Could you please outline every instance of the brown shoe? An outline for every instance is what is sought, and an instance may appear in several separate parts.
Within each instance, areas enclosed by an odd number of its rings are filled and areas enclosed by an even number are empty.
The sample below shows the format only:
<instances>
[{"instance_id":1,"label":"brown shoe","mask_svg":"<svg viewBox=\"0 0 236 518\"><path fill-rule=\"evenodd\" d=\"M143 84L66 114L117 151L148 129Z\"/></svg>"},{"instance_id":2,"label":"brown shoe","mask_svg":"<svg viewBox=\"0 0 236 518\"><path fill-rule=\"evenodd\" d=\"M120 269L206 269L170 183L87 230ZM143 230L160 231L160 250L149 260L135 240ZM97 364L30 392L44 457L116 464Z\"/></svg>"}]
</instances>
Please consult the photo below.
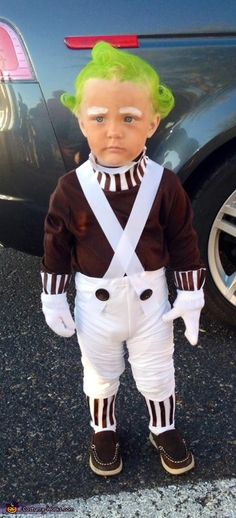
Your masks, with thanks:
<instances>
[{"instance_id":1,"label":"brown shoe","mask_svg":"<svg viewBox=\"0 0 236 518\"><path fill-rule=\"evenodd\" d=\"M122 469L122 460L120 454L120 447L118 439L116 432L110 431L105 431L103 432L93 433L91 446L90 459L89 464L92 471L98 475L105 476L111 476L116 475L120 473Z\"/></svg>"},{"instance_id":2,"label":"brown shoe","mask_svg":"<svg viewBox=\"0 0 236 518\"><path fill-rule=\"evenodd\" d=\"M158 435L156 435L151 432L149 437L151 442L155 448L159 449L162 464L165 470L169 473L173 475L177 475L182 474L194 468L194 458L191 452L187 450L185 441L177 430L173 429L174 430L169 430Z\"/></svg>"}]
</instances>

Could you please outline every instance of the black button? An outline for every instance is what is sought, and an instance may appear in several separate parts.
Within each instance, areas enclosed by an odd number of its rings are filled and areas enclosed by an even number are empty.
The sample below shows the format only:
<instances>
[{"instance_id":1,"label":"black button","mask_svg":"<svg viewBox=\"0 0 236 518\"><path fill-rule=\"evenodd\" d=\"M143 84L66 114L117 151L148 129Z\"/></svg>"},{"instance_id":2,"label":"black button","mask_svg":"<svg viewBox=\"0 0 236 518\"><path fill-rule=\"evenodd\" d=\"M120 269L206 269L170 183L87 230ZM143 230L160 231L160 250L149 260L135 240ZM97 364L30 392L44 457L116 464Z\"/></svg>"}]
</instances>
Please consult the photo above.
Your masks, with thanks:
<instances>
[{"instance_id":1,"label":"black button","mask_svg":"<svg viewBox=\"0 0 236 518\"><path fill-rule=\"evenodd\" d=\"M102 301L105 301L109 299L109 292L105 289L99 289L97 290L96 290L95 294L98 299Z\"/></svg>"},{"instance_id":2,"label":"black button","mask_svg":"<svg viewBox=\"0 0 236 518\"><path fill-rule=\"evenodd\" d=\"M143 291L140 295L140 299L143 301L148 299L152 296L153 292L153 290L149 289L147 289Z\"/></svg>"}]
</instances>

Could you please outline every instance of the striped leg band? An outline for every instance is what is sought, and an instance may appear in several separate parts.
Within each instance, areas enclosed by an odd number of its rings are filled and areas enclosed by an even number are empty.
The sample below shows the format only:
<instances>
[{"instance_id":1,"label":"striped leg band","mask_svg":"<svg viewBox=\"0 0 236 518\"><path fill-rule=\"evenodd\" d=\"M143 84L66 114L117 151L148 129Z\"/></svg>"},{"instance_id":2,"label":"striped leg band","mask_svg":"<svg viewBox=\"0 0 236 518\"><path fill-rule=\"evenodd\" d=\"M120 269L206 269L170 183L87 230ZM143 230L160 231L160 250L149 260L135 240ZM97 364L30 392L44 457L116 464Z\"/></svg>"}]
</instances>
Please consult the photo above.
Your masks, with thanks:
<instances>
[{"instance_id":1,"label":"striped leg band","mask_svg":"<svg viewBox=\"0 0 236 518\"><path fill-rule=\"evenodd\" d=\"M91 397L87 397L87 401L89 406L91 418L91 425L95 432L98 432L107 430L116 431L115 403L116 394L107 398L102 398L96 399Z\"/></svg>"}]
</instances>

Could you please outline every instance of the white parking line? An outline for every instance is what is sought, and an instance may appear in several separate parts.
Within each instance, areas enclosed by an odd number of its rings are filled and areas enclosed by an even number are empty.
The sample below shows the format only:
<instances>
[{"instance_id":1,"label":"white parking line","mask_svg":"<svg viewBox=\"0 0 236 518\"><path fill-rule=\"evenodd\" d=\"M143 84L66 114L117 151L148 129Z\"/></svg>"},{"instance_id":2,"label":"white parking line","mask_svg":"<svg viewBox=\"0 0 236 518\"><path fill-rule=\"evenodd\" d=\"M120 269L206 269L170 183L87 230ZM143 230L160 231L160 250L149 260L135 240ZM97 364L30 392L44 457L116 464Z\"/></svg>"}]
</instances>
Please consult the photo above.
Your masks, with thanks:
<instances>
[{"instance_id":1,"label":"white parking line","mask_svg":"<svg viewBox=\"0 0 236 518\"><path fill-rule=\"evenodd\" d=\"M163 518L197 518L201 517L214 518L236 518L236 479L227 479L218 481L180 484L180 486L172 485L165 487L158 487L155 489L139 490L135 492L121 492L118 494L95 496L88 499L64 500L55 504L38 504L34 506L34 512L28 512L25 505L25 512L16 515L19 517L30 517L42 514L48 518ZM41 506L41 513L38 512ZM68 513L68 508L72 509Z\"/></svg>"}]
</instances>

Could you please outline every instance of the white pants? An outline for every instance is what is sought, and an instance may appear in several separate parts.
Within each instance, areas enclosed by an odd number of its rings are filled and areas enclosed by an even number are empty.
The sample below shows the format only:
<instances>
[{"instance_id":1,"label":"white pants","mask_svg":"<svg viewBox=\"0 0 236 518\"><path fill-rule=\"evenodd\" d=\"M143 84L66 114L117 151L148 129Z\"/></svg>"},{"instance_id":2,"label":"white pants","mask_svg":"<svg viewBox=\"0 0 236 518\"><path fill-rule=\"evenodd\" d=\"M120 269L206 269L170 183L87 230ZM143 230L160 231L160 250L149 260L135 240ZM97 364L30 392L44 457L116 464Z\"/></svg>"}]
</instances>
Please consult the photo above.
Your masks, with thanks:
<instances>
[{"instance_id":1,"label":"white pants","mask_svg":"<svg viewBox=\"0 0 236 518\"><path fill-rule=\"evenodd\" d=\"M88 277L80 273L76 273L76 282L75 317L78 339L81 350L84 373L84 391L87 396L95 398L107 398L117 393L119 385L119 379L125 367L124 356L124 342L126 342L133 375L138 389L146 399L161 401L173 394L175 384L174 377L173 352L173 328L172 323L164 323L161 318L163 314L169 310L168 292L164 268L153 272L145 272L128 277L112 279ZM105 288L109 293L109 298L106 302L98 300L95 295L95 291L100 288ZM148 287L152 286L153 294L147 301L141 301L138 293Z\"/></svg>"}]
</instances>

